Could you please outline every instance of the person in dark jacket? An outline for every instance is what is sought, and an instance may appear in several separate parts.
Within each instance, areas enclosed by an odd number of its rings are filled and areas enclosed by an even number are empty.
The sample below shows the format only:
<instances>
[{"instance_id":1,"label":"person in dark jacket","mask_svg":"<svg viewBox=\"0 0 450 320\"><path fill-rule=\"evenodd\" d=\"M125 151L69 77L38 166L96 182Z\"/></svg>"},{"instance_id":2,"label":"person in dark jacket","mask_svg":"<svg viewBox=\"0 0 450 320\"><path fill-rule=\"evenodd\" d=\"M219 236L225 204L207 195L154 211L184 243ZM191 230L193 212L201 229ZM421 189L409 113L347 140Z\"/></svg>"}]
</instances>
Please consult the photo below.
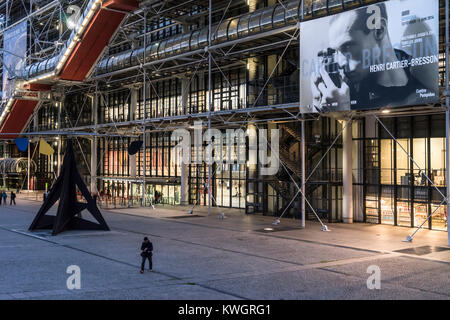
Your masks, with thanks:
<instances>
[{"instance_id":1,"label":"person in dark jacket","mask_svg":"<svg viewBox=\"0 0 450 320\"><path fill-rule=\"evenodd\" d=\"M11 206L14 202L14 205L16 205L15 198L16 198L16 194L12 191L11 190L10 199L10 204Z\"/></svg>"},{"instance_id":2,"label":"person in dark jacket","mask_svg":"<svg viewBox=\"0 0 450 320\"><path fill-rule=\"evenodd\" d=\"M7 203L7 195L5 191L3 191L2 194L3 204L6 205Z\"/></svg>"},{"instance_id":3,"label":"person in dark jacket","mask_svg":"<svg viewBox=\"0 0 450 320\"><path fill-rule=\"evenodd\" d=\"M149 261L149 271L152 271L152 256L153 246L149 239L146 237L144 237L144 240L141 246L141 256L142 258L141 269L140 273L144 273L145 262L147 258Z\"/></svg>"}]
</instances>

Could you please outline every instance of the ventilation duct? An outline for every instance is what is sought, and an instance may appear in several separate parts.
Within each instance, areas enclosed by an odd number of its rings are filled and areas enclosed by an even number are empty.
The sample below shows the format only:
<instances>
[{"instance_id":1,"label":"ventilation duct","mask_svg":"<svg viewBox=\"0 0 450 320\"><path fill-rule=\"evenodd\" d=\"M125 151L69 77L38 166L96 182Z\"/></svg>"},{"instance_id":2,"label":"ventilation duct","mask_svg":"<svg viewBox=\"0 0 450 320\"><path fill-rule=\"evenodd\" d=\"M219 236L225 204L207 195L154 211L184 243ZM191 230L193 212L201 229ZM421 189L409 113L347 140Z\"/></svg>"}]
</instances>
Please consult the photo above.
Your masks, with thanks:
<instances>
[{"instance_id":1,"label":"ventilation duct","mask_svg":"<svg viewBox=\"0 0 450 320\"><path fill-rule=\"evenodd\" d=\"M295 0L286 3L264 8L236 17L228 19L212 27L213 33L211 39L213 45L221 44L230 41L246 38L260 33L274 30L288 26L295 26L301 17L301 0ZM203 49L208 45L209 28L207 27L151 43L144 49L143 47L121 53L104 58L98 63L97 74L104 74L150 62L160 60L198 50ZM366 4L380 2L376 0L304 0L303 20L339 12L345 9L359 7ZM30 79L53 70L59 59L59 55L52 58L26 67L24 71L24 77ZM146 55L144 60L144 51Z\"/></svg>"},{"instance_id":2,"label":"ventilation duct","mask_svg":"<svg viewBox=\"0 0 450 320\"><path fill-rule=\"evenodd\" d=\"M263 32L272 30L290 25L296 25L299 17L300 5L301 1L297 0L286 3L283 5L279 4L274 6L265 8L237 17L231 18L213 26L211 40L212 46L230 41L245 38ZM137 66L141 63L160 60L205 48L208 44L209 28L207 27L182 34L177 35L163 40L150 43L146 48L146 56L144 60L144 49L143 47L125 52L105 58L98 63L97 74L104 74L130 67Z\"/></svg>"}]
</instances>

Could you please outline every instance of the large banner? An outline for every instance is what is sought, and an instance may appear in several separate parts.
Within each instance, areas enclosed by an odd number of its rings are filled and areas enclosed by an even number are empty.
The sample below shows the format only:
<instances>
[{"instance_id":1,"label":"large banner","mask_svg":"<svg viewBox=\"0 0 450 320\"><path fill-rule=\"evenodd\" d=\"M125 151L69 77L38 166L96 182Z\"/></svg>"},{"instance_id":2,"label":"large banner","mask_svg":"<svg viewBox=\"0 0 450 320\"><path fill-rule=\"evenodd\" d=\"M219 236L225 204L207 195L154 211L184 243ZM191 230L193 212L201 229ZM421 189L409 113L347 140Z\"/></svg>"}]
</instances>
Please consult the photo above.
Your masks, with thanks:
<instances>
[{"instance_id":1,"label":"large banner","mask_svg":"<svg viewBox=\"0 0 450 320\"><path fill-rule=\"evenodd\" d=\"M300 112L307 113L375 109L435 103L439 100L438 74L439 9L437 0L393 0L302 23L300 29L301 87Z\"/></svg>"},{"instance_id":2,"label":"large banner","mask_svg":"<svg viewBox=\"0 0 450 320\"><path fill-rule=\"evenodd\" d=\"M24 67L26 55L27 43L27 21L23 21L23 22L12 28L5 31L3 45L3 90L2 98L5 99L10 98L14 90L14 80L12 80L20 69Z\"/></svg>"}]
</instances>

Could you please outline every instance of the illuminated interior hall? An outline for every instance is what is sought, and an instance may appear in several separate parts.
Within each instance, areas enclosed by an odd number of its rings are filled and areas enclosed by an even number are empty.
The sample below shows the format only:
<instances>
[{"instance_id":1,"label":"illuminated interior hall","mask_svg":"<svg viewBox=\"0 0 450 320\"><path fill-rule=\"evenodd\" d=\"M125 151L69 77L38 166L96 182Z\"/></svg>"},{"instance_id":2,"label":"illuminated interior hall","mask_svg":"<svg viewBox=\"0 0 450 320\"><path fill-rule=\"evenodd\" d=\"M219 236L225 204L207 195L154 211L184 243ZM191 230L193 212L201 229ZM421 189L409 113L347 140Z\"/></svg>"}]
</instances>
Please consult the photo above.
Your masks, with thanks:
<instances>
[{"instance_id":1,"label":"illuminated interior hall","mask_svg":"<svg viewBox=\"0 0 450 320\"><path fill-rule=\"evenodd\" d=\"M13 30L25 30L24 46L12 50L19 55L25 54L22 65L12 70L1 68L2 75L12 87L9 96L4 92L0 108L0 188L41 195L52 185L60 171L67 139L73 140L79 170L91 193L98 195L101 206L110 208L166 206L208 206L238 209L243 213L297 219L299 224L307 220L349 223L358 222L413 227L418 227L431 215L422 228L447 231L447 203L443 199L447 193L447 111L446 54L445 1L439 1L439 59L438 66L439 98L435 103L342 112L303 113L300 108L302 63L300 59L302 23L383 2L374 0L188 0L5 0L0 2L0 60L3 64L11 54L6 45ZM230 163L208 163L206 150L203 161L187 163L181 161L183 155L172 132L183 128L194 137L194 127L200 123L202 131L212 128L220 131L224 144L229 138L227 130L279 130L279 170L269 175L260 174L265 164L251 162L248 137L246 141L245 161L239 161L237 152ZM28 138L30 143L27 151L20 151L14 138ZM38 152L42 138L55 150L49 155ZM264 142L259 134L255 139L272 155L270 135ZM136 154L129 154L129 145L136 140L144 142Z\"/></svg>"}]
</instances>

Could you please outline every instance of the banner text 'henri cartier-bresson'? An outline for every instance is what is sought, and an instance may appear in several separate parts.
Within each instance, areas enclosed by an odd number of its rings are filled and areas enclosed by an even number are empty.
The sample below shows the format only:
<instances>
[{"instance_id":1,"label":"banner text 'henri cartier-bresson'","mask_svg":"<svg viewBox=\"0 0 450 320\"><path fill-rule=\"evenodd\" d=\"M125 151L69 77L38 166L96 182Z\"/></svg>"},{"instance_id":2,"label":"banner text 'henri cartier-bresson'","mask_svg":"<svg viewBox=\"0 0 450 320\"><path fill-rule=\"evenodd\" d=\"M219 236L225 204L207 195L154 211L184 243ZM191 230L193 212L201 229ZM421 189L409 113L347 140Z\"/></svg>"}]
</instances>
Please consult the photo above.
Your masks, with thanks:
<instances>
[{"instance_id":1,"label":"banner text 'henri cartier-bresson'","mask_svg":"<svg viewBox=\"0 0 450 320\"><path fill-rule=\"evenodd\" d=\"M438 0L393 0L302 23L300 44L301 74L301 111L305 113L376 109L394 107L429 104L437 102L439 98L438 79L438 61L439 19Z\"/></svg>"}]
</instances>

